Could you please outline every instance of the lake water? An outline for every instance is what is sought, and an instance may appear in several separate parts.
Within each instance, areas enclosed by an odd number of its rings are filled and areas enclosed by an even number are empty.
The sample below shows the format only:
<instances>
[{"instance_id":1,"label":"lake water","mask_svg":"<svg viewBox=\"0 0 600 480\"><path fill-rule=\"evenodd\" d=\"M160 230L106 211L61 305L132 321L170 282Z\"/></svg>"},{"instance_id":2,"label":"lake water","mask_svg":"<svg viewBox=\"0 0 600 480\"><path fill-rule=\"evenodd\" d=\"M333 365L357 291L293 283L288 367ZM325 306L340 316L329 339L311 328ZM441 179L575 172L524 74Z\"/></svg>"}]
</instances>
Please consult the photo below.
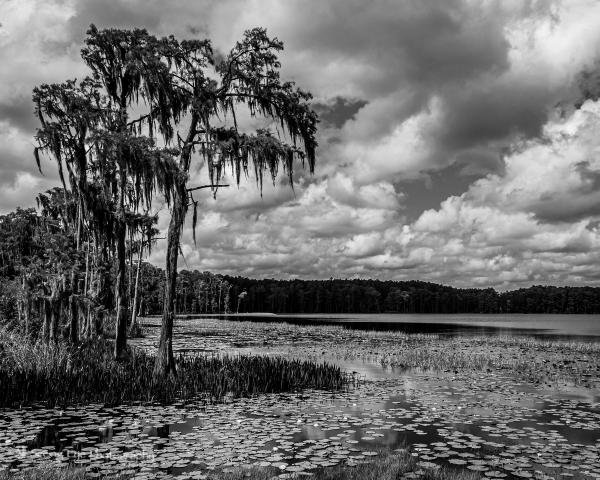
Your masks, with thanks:
<instances>
[{"instance_id":1,"label":"lake water","mask_svg":"<svg viewBox=\"0 0 600 480\"><path fill-rule=\"evenodd\" d=\"M461 335L515 335L546 336L555 339L588 339L597 341L600 336L600 315L524 314L305 314L277 315L276 314L255 314L231 315L216 315L216 317L231 320L270 322L283 322L300 325L314 325L339 324L352 329L403 331L407 333L427 333L452 336ZM187 316L191 318L198 318L202 316Z\"/></svg>"},{"instance_id":2,"label":"lake water","mask_svg":"<svg viewBox=\"0 0 600 480\"><path fill-rule=\"evenodd\" d=\"M466 341L454 337L474 335L532 335L547 338L579 338L599 342L600 316L538 315L384 315L277 316L273 315L226 316L226 320L246 320L234 323L216 318L176 321L174 350L232 354L238 351L267 355L285 354L302 357L313 344L322 355L319 359L333 362L365 379L359 387L343 392L307 391L293 394L265 395L214 405L201 402L118 406L111 408L96 404L64 409L31 408L0 411L0 470L4 467L23 468L49 462L61 465L72 463L97 474L136 473L140 480L178 477L183 480L205 479L210 469L252 464L275 466L288 474L341 464L352 465L372 457L381 446L393 449L409 447L423 468L459 467L482 473L488 478L549 480L553 478L600 479L600 390L595 373L585 384L562 376L534 383L507 370L426 371L388 368L378 361L368 361L370 351L381 351L391 336L393 348L407 348L398 335L359 332L359 328L438 334L441 338L418 338L433 348L466 343L471 350L479 340L471 337ZM559 360L566 365L597 365L599 351L586 343L583 349L548 355L547 365ZM144 320L149 335L137 341L138 346L152 349L158 339L159 319ZM333 356L333 345L351 345L350 352L364 351L360 358ZM311 324L340 324L350 329L300 329L285 324ZM524 349L523 355L536 357L527 341L523 347L516 341L516 350L506 350L507 356ZM264 325L258 322L284 322Z\"/></svg>"}]
</instances>

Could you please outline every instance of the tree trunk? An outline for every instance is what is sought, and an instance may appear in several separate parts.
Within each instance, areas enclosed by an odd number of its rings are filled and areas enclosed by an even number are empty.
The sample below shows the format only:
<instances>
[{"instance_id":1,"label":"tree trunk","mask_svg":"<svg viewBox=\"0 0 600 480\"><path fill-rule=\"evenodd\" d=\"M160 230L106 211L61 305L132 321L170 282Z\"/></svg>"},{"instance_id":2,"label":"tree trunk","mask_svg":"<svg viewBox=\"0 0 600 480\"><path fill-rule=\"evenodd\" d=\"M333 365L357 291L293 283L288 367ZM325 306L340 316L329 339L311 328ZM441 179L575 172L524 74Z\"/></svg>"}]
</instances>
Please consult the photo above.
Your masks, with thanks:
<instances>
[{"instance_id":1,"label":"tree trunk","mask_svg":"<svg viewBox=\"0 0 600 480\"><path fill-rule=\"evenodd\" d=\"M24 275L22 281L22 286L24 294L24 329L26 337L29 333L29 329L31 310L31 292L29 282Z\"/></svg>"},{"instance_id":2,"label":"tree trunk","mask_svg":"<svg viewBox=\"0 0 600 480\"><path fill-rule=\"evenodd\" d=\"M128 258L127 263L128 267L127 268L127 303L128 313L130 313L136 309L132 308L133 294L132 296L133 285L133 281L132 277L133 273L133 234L132 229L128 229L129 243L129 247L127 250L127 254ZM129 326L131 327L131 323Z\"/></svg>"},{"instance_id":3,"label":"tree trunk","mask_svg":"<svg viewBox=\"0 0 600 480\"><path fill-rule=\"evenodd\" d=\"M119 223L117 234L117 259L118 267L116 283L116 308L115 359L120 360L125 359L127 355L126 346L127 348L127 296L126 273L126 250L125 246L126 236L126 227L122 219Z\"/></svg>"},{"instance_id":4,"label":"tree trunk","mask_svg":"<svg viewBox=\"0 0 600 480\"><path fill-rule=\"evenodd\" d=\"M179 243L187 209L188 195L186 187L187 181L183 179L176 187L173 198L173 213L170 221L167 238L166 279L161 333L154 372L154 377L167 376L171 374L176 375L176 367L172 347L173 325L175 313L177 266L179 247ZM199 119L198 112L193 112L185 144L181 151L180 164L181 171L187 175L189 171L193 144Z\"/></svg>"},{"instance_id":5,"label":"tree trunk","mask_svg":"<svg viewBox=\"0 0 600 480\"><path fill-rule=\"evenodd\" d=\"M131 320L130 331L135 332L137 328L138 304L138 300L139 284L140 274L143 252L143 239L140 242L140 248L138 258L136 275L135 284L131 314L132 315Z\"/></svg>"},{"instance_id":6,"label":"tree trunk","mask_svg":"<svg viewBox=\"0 0 600 480\"><path fill-rule=\"evenodd\" d=\"M51 314L52 316L51 307L51 303L49 298L43 298L43 320L42 339L45 343L49 343L50 338L50 334Z\"/></svg>"},{"instance_id":7,"label":"tree trunk","mask_svg":"<svg viewBox=\"0 0 600 480\"><path fill-rule=\"evenodd\" d=\"M49 341L53 343L57 342L58 338L58 327L60 319L61 309L61 303L59 299L52 298L51 302L51 306L49 334Z\"/></svg>"},{"instance_id":8,"label":"tree trunk","mask_svg":"<svg viewBox=\"0 0 600 480\"><path fill-rule=\"evenodd\" d=\"M25 323L24 327L25 335L28 336L29 334L29 329L31 310L31 301L29 297L29 292L27 295L25 309Z\"/></svg>"},{"instance_id":9,"label":"tree trunk","mask_svg":"<svg viewBox=\"0 0 600 480\"><path fill-rule=\"evenodd\" d=\"M69 300L70 306L71 320L69 333L70 335L69 339L72 344L77 344L79 340L79 309L74 295L71 295Z\"/></svg>"},{"instance_id":10,"label":"tree trunk","mask_svg":"<svg viewBox=\"0 0 600 480\"><path fill-rule=\"evenodd\" d=\"M71 273L70 294L67 301L70 314L69 340L73 345L79 342L79 308L76 297L78 289L79 278L74 268Z\"/></svg>"},{"instance_id":11,"label":"tree trunk","mask_svg":"<svg viewBox=\"0 0 600 480\"><path fill-rule=\"evenodd\" d=\"M222 313L221 305L222 289L222 281L220 281L219 286L218 303L218 313Z\"/></svg>"},{"instance_id":12,"label":"tree trunk","mask_svg":"<svg viewBox=\"0 0 600 480\"><path fill-rule=\"evenodd\" d=\"M172 347L172 341L173 325L175 314L177 267L179 248L179 242L186 211L186 194L185 187L175 194L173 209L173 214L169 226L167 240L166 279L161 333L155 366L154 373L155 376L166 376L170 374L176 375L176 370Z\"/></svg>"}]
</instances>

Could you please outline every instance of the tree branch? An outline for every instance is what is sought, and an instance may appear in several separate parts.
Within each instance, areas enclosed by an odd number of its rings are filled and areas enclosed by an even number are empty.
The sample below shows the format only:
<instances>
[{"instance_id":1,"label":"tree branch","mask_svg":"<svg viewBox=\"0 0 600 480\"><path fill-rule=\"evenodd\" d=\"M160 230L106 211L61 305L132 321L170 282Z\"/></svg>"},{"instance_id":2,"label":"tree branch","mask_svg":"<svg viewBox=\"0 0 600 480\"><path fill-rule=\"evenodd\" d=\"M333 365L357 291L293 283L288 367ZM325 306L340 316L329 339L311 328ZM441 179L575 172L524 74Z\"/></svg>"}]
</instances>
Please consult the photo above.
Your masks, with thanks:
<instances>
[{"instance_id":1,"label":"tree branch","mask_svg":"<svg viewBox=\"0 0 600 480\"><path fill-rule=\"evenodd\" d=\"M206 185L190 188L187 189L188 192L196 191L196 190L208 188L221 187L228 187L231 185L225 184L217 184L213 185Z\"/></svg>"}]
</instances>

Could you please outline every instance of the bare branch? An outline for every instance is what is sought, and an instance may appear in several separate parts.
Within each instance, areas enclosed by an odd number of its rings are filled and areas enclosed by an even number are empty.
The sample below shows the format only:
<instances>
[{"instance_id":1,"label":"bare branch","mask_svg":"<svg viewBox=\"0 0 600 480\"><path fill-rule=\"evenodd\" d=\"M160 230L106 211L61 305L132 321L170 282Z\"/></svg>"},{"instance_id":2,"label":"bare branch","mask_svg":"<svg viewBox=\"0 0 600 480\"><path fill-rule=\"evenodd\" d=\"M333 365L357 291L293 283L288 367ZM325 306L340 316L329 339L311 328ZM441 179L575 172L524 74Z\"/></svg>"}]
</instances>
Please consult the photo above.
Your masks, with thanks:
<instances>
[{"instance_id":1,"label":"bare branch","mask_svg":"<svg viewBox=\"0 0 600 480\"><path fill-rule=\"evenodd\" d=\"M204 185L187 189L188 192L196 191L196 190L208 188L213 188L220 187L218 188L224 187L228 187L231 185L225 184L217 184L213 185Z\"/></svg>"}]
</instances>

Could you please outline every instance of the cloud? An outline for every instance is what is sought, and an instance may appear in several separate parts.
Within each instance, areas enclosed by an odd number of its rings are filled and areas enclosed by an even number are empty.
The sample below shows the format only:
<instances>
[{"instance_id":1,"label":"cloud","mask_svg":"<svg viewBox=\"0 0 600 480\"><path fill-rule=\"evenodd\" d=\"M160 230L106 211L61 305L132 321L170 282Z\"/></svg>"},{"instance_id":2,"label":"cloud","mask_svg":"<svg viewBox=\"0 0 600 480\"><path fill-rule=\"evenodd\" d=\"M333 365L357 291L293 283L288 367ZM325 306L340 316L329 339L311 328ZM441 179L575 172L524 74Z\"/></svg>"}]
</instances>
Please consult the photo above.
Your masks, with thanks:
<instances>
[{"instance_id":1,"label":"cloud","mask_svg":"<svg viewBox=\"0 0 600 480\"><path fill-rule=\"evenodd\" d=\"M0 206L0 214L5 214L19 207L27 208L35 206L37 193L47 190L56 185L55 179L49 180L32 175L28 173L18 173L15 178L14 181L0 184L0 196L3 200Z\"/></svg>"},{"instance_id":2,"label":"cloud","mask_svg":"<svg viewBox=\"0 0 600 480\"><path fill-rule=\"evenodd\" d=\"M33 194L58 182L50 159L44 162L45 177L40 177L31 154L36 123L29 100L33 86L86 75L78 53L90 22L102 27L144 27L159 35L174 34L180 38L211 37L218 52L226 52L248 27L263 26L286 43L281 57L283 76L312 92L321 118L317 170L313 178L299 167L294 174L294 190L282 179L264 185L262 197L251 176L239 185L220 190L215 200L206 190L194 193L200 205L196 245L189 224L182 239L183 267L254 276L328 278L332 276L424 279L466 286L516 286L534 283L597 283L600 167L598 163L598 105L591 101L575 112L571 106L578 98L575 79L582 70L596 68L600 57L600 5L594 1L384 0L279 1L273 0L210 0L161 2L157 0L73 1L9 0L4 8L0 39L0 207L4 212L18 204L33 205ZM206 167L196 161L193 184L207 183ZM151 258L156 264L164 264L164 244L159 242ZM159 225L164 231L168 224L168 211L161 209ZM256 125L241 114L240 124Z\"/></svg>"},{"instance_id":3,"label":"cloud","mask_svg":"<svg viewBox=\"0 0 600 480\"><path fill-rule=\"evenodd\" d=\"M441 203L440 208L427 210L410 226L418 245L427 244L437 246L438 263L443 263L445 275L451 276L454 269L459 277L468 267L472 276L492 284L494 279L502 279L506 282L527 281L570 283L595 282L579 265L598 257L600 242L597 220L600 214L597 186L600 172L600 141L596 133L600 127L600 102L588 102L567 118L554 120L545 125L542 138L515 145L515 151L505 158L506 170L503 174L491 174L475 182L464 194L450 197ZM515 270L522 272L518 277L508 275Z\"/></svg>"},{"instance_id":4,"label":"cloud","mask_svg":"<svg viewBox=\"0 0 600 480\"><path fill-rule=\"evenodd\" d=\"M504 159L506 170L500 173L490 173L473 183L464 193L447 197L438 208L425 210L413 223L402 216L403 197L387 182L361 185L342 174L307 185L298 196L255 216L247 216L243 210L216 212L209 202L202 218L198 245L192 249L186 230L186 257L189 267L260 277L292 277L327 278L332 275L343 277L372 277L398 279L419 278L462 286L493 286L503 289L539 283L570 284L597 284L599 280L592 264L600 258L600 212L587 210L589 196L595 192L600 173L600 164L595 160L600 150L600 140L594 133L600 129L600 102L589 102L566 118L555 118L544 125L541 138L516 143ZM568 203L571 209L565 217L557 206ZM548 206L548 191L557 197L556 203ZM553 211L552 218L543 213Z\"/></svg>"},{"instance_id":5,"label":"cloud","mask_svg":"<svg viewBox=\"0 0 600 480\"><path fill-rule=\"evenodd\" d=\"M340 96L330 99L325 103L316 102L313 107L318 114L320 119L324 124L332 126L336 128L341 128L345 123L347 121L353 118L359 110L367 104L367 102L363 100L348 99Z\"/></svg>"}]
</instances>

